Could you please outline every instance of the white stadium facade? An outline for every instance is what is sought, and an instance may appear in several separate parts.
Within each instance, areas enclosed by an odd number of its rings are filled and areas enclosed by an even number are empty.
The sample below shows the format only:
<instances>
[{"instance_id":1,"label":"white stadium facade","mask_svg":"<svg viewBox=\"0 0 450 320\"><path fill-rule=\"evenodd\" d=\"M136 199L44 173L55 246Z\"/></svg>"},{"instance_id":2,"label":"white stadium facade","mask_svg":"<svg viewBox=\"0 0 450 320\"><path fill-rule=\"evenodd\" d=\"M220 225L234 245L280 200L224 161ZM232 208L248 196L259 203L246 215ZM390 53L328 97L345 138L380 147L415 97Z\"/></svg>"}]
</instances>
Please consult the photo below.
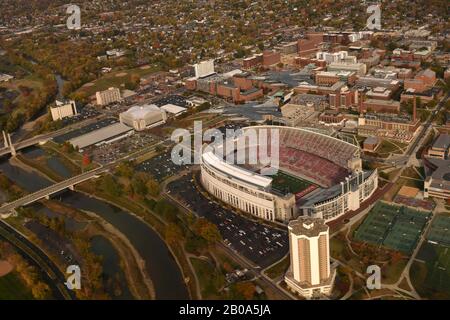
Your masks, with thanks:
<instances>
[{"instance_id":1,"label":"white stadium facade","mask_svg":"<svg viewBox=\"0 0 450 320\"><path fill-rule=\"evenodd\" d=\"M260 135L277 130L279 139L278 158L278 169L283 175L311 183L309 187L297 193L284 190L274 186L275 176L262 175L261 170L265 169L263 164L237 164L231 161L226 161L228 155L226 151L220 156L210 148L203 149L201 165L201 182L203 186L211 195L235 208L265 220L287 222L299 216L309 216L315 218L321 218L328 222L336 219L348 212L358 210L361 204L373 195L378 186L378 170L368 171L361 170L360 147L334 137L306 129L280 126L255 126L242 129L241 135L233 138L233 145L243 146L245 143L239 144L239 140L250 141L248 132L255 131ZM269 150L272 142L270 134L266 146ZM237 153L238 148L229 152ZM248 152L250 143L246 143ZM258 144L258 151L262 145Z\"/></svg>"}]
</instances>

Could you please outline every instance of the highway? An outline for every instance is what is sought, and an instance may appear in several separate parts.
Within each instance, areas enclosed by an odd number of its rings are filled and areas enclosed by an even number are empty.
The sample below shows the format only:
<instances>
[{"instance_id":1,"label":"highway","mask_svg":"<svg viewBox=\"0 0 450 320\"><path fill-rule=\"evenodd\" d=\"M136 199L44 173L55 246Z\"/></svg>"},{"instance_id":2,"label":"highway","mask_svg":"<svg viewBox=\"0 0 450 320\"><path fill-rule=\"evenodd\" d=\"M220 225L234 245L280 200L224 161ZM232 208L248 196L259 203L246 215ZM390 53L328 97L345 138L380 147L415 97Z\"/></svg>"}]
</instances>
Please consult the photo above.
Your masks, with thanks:
<instances>
[{"instance_id":1,"label":"highway","mask_svg":"<svg viewBox=\"0 0 450 320\"><path fill-rule=\"evenodd\" d=\"M53 298L60 300L71 300L76 298L73 292L68 290L64 283L66 281L66 277L41 249L32 243L23 235L11 227L6 223L0 220L0 240L10 243L23 258L32 265L35 266L42 277L42 280L49 285L53 293Z\"/></svg>"},{"instance_id":2,"label":"highway","mask_svg":"<svg viewBox=\"0 0 450 320\"><path fill-rule=\"evenodd\" d=\"M13 143L13 145L16 151L38 144L42 142L45 142L51 139L60 135L71 131L88 125L96 122L107 116L101 115L94 118L87 119L83 121L78 122L55 131L39 135L33 137L19 142ZM10 153L10 148L5 146L0 149L0 157L6 155Z\"/></svg>"}]
</instances>

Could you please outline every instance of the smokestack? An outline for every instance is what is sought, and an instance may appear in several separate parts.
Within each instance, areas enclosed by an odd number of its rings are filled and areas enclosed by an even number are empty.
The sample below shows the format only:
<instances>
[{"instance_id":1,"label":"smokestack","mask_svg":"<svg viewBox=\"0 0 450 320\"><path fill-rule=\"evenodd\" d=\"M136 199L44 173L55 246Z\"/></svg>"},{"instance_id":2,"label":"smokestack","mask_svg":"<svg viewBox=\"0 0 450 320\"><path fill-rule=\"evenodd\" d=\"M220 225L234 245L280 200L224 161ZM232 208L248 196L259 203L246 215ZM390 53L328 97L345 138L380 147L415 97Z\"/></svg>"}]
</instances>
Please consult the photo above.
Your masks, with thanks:
<instances>
[{"instance_id":1,"label":"smokestack","mask_svg":"<svg viewBox=\"0 0 450 320\"><path fill-rule=\"evenodd\" d=\"M363 103L364 95L362 91L361 91L360 95L359 108L359 113L362 114L363 112Z\"/></svg>"},{"instance_id":2,"label":"smokestack","mask_svg":"<svg viewBox=\"0 0 450 320\"><path fill-rule=\"evenodd\" d=\"M417 109L416 104L417 104L416 100L416 96L414 94L413 99L413 120L414 124L416 121L416 107Z\"/></svg>"}]
</instances>

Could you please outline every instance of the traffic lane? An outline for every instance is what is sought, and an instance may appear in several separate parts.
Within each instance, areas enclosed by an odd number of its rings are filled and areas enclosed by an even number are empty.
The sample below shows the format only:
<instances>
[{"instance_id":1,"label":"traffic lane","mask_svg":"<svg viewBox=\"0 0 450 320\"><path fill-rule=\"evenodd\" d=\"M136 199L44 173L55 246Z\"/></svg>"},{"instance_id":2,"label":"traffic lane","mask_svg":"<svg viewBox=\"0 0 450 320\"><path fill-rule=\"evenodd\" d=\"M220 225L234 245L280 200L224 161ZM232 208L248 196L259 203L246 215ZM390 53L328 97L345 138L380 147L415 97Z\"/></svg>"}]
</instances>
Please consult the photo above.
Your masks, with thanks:
<instances>
[{"instance_id":1,"label":"traffic lane","mask_svg":"<svg viewBox=\"0 0 450 320\"><path fill-rule=\"evenodd\" d=\"M62 291L69 295L72 300L76 298L73 291L68 290L63 283L67 280L63 274L53 262L45 253L15 230L6 224L0 221L0 229L7 233L25 246L31 250L41 259L46 263L48 268L53 272L57 279L53 279L45 272L34 258L30 256L24 250L17 246L11 241L5 237L0 235L0 240L6 241L12 245L26 260L37 268L41 273L46 283L48 283L51 288L55 298L63 300L65 297Z\"/></svg>"},{"instance_id":2,"label":"traffic lane","mask_svg":"<svg viewBox=\"0 0 450 320\"><path fill-rule=\"evenodd\" d=\"M218 204L204 197L196 188L190 175L187 175L169 184L168 189L172 195L178 196L185 206L199 215L206 218L217 226L224 240L225 244L259 266L264 267L270 265L283 257L288 252L288 241L287 232L272 228L250 220L228 209L223 208Z\"/></svg>"}]
</instances>

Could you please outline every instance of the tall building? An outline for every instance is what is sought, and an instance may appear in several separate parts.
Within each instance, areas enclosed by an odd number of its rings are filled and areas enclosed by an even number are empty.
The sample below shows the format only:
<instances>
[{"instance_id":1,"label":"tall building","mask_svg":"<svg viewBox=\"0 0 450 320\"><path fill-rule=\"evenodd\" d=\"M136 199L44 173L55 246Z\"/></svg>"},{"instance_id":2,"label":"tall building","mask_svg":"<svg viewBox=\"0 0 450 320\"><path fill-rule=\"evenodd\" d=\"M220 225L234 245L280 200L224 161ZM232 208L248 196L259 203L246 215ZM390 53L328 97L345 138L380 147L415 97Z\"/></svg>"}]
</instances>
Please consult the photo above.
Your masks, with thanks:
<instances>
[{"instance_id":1,"label":"tall building","mask_svg":"<svg viewBox=\"0 0 450 320\"><path fill-rule=\"evenodd\" d=\"M58 101L58 99L55 103L55 106L51 106L50 109L53 121L60 120L64 118L70 117L78 114L75 101L71 100L63 101Z\"/></svg>"},{"instance_id":2,"label":"tall building","mask_svg":"<svg viewBox=\"0 0 450 320\"><path fill-rule=\"evenodd\" d=\"M214 66L214 60L212 59L210 60L204 61L194 65L195 75L196 78L203 78L211 75L215 73Z\"/></svg>"},{"instance_id":3,"label":"tall building","mask_svg":"<svg viewBox=\"0 0 450 320\"><path fill-rule=\"evenodd\" d=\"M105 106L112 103L117 102L121 100L121 94L119 89L117 88L112 87L104 91L100 91L96 92L97 105L104 106Z\"/></svg>"},{"instance_id":4,"label":"tall building","mask_svg":"<svg viewBox=\"0 0 450 320\"><path fill-rule=\"evenodd\" d=\"M331 293L335 276L335 269L331 270L330 261L329 236L329 227L325 224L325 220L306 217L300 217L296 220L292 220L289 224L288 228L289 232L290 254L291 265L285 276L285 282L291 290L307 298L310 298L324 294L327 295Z\"/></svg>"}]
</instances>

